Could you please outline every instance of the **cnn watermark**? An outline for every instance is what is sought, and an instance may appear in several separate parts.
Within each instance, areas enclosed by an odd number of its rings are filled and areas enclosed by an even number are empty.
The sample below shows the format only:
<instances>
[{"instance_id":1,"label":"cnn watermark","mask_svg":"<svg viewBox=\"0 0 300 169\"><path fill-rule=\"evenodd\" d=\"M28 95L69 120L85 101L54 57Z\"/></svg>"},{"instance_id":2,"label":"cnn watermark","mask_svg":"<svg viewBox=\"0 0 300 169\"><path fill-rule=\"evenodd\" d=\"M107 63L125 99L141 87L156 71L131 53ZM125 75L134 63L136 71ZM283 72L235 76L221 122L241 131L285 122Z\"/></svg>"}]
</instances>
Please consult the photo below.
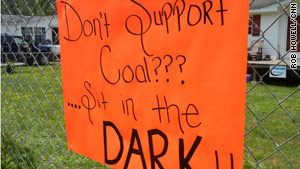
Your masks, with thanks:
<instances>
[{"instance_id":1,"label":"cnn watermark","mask_svg":"<svg viewBox=\"0 0 300 169\"><path fill-rule=\"evenodd\" d=\"M291 20L290 29L290 52L291 50L290 59L290 68L292 69L296 69L297 67L297 43L298 45L297 40L297 3L291 3L290 6L290 22Z\"/></svg>"}]
</instances>

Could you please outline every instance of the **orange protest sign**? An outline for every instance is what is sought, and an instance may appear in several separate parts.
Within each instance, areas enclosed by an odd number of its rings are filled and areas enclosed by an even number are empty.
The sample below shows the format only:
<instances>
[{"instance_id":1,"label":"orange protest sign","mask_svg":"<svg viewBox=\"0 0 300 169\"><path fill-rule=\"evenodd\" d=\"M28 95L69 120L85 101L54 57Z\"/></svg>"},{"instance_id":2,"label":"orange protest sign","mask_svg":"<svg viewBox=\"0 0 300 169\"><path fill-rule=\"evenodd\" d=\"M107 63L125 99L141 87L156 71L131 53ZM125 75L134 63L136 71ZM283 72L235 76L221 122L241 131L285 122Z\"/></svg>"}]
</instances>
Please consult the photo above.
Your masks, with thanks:
<instances>
[{"instance_id":1,"label":"orange protest sign","mask_svg":"<svg viewBox=\"0 0 300 169\"><path fill-rule=\"evenodd\" d=\"M248 2L236 0L188 0L151 1L141 0L112 1L92 0L88 1L74 0L57 0L57 6L58 10L62 73L67 140L69 149L97 161L108 165L114 168L217 168L242 168L243 158L243 145L246 80L246 60L248 17Z\"/></svg>"}]
</instances>

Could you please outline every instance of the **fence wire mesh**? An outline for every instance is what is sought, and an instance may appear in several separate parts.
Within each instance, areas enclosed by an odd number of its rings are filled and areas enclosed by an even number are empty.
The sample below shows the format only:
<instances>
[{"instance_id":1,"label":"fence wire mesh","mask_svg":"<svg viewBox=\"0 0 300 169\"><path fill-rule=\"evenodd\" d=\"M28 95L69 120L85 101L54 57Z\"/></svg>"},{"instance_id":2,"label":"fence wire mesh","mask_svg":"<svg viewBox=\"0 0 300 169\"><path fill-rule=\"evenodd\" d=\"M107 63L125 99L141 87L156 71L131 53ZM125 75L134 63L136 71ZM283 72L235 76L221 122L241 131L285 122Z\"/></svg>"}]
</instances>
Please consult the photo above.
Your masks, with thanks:
<instances>
[{"instance_id":1,"label":"fence wire mesh","mask_svg":"<svg viewBox=\"0 0 300 169\"><path fill-rule=\"evenodd\" d=\"M1 124L1 168L108 168L102 165L70 151L67 149L61 77L61 70L59 48L56 4L55 0L1 0ZM248 57L248 73L252 75L252 82L247 84L247 101L246 106L244 168L267 168L291 169L300 168L300 94L299 89L300 80L299 69L289 69L290 63L289 57L292 52L286 48L288 36L288 23L291 3L300 3L296 1L286 0L250 0L249 31L249 49L263 40L263 45L260 57ZM286 79L273 79L269 77L271 70L270 65L287 67ZM272 8L276 11L262 11L267 8ZM280 33L280 28L284 28L284 33ZM256 19L259 14L259 23ZM41 48L46 45L46 49ZM258 33L254 34L257 29Z\"/></svg>"}]
</instances>

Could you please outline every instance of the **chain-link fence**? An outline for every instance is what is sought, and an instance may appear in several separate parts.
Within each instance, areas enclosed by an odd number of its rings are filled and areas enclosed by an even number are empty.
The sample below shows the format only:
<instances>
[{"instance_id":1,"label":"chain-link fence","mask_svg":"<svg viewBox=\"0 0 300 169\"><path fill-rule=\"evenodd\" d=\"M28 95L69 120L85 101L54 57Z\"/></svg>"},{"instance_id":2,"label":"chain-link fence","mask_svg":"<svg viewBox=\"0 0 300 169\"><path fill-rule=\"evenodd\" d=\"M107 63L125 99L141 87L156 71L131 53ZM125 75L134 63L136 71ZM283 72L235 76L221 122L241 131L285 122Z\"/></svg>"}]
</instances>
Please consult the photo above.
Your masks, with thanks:
<instances>
[{"instance_id":1,"label":"chain-link fence","mask_svg":"<svg viewBox=\"0 0 300 169\"><path fill-rule=\"evenodd\" d=\"M1 168L107 168L102 165L72 152L67 149L63 103L57 17L55 0L1 0L1 113ZM295 69L290 69L291 61L290 55L298 51L290 51L291 23L291 3L300 3L296 1L286 0L250 0L249 35L248 73L247 80L252 78L252 82L247 83L247 94L245 136L244 168L277 168L281 169L300 168L300 94L299 90L300 78L299 66ZM284 71L283 78L276 78L273 71L279 68Z\"/></svg>"}]
</instances>

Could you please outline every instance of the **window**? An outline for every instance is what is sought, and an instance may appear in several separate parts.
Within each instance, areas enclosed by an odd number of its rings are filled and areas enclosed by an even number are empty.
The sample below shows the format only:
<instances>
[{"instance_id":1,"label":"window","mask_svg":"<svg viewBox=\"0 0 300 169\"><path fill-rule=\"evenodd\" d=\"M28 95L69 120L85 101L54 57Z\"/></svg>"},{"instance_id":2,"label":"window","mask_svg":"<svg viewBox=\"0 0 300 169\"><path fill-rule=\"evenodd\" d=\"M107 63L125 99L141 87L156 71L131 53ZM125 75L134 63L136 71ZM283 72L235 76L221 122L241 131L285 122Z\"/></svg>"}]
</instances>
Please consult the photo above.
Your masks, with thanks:
<instances>
[{"instance_id":1,"label":"window","mask_svg":"<svg viewBox=\"0 0 300 169\"><path fill-rule=\"evenodd\" d=\"M14 40L16 43L16 44L21 45L27 45L27 43L20 37L15 37Z\"/></svg>"},{"instance_id":2,"label":"window","mask_svg":"<svg viewBox=\"0 0 300 169\"><path fill-rule=\"evenodd\" d=\"M42 42L46 39L45 28L43 27L22 27L21 29L23 37L25 37L23 38L29 42L32 42L33 40L37 43L41 43Z\"/></svg>"},{"instance_id":3,"label":"window","mask_svg":"<svg viewBox=\"0 0 300 169\"><path fill-rule=\"evenodd\" d=\"M250 16L249 19L248 34L254 36L260 36L260 28L261 16L259 15L252 15L254 16Z\"/></svg>"},{"instance_id":4,"label":"window","mask_svg":"<svg viewBox=\"0 0 300 169\"><path fill-rule=\"evenodd\" d=\"M45 28L41 27L35 27L34 30L35 39L35 43L39 43L38 44L43 42L46 38L45 32Z\"/></svg>"},{"instance_id":5,"label":"window","mask_svg":"<svg viewBox=\"0 0 300 169\"><path fill-rule=\"evenodd\" d=\"M22 27L21 29L23 37L25 37L23 38L29 42L31 42L33 39L33 28L31 27Z\"/></svg>"},{"instance_id":6,"label":"window","mask_svg":"<svg viewBox=\"0 0 300 169\"><path fill-rule=\"evenodd\" d=\"M53 44L58 45L59 45L59 39L58 32L58 28L52 28L52 36Z\"/></svg>"},{"instance_id":7,"label":"window","mask_svg":"<svg viewBox=\"0 0 300 169\"><path fill-rule=\"evenodd\" d=\"M251 21L253 21L253 17L251 17L253 16L249 17L249 21L248 30L248 34L251 35L252 33L253 22Z\"/></svg>"}]
</instances>

